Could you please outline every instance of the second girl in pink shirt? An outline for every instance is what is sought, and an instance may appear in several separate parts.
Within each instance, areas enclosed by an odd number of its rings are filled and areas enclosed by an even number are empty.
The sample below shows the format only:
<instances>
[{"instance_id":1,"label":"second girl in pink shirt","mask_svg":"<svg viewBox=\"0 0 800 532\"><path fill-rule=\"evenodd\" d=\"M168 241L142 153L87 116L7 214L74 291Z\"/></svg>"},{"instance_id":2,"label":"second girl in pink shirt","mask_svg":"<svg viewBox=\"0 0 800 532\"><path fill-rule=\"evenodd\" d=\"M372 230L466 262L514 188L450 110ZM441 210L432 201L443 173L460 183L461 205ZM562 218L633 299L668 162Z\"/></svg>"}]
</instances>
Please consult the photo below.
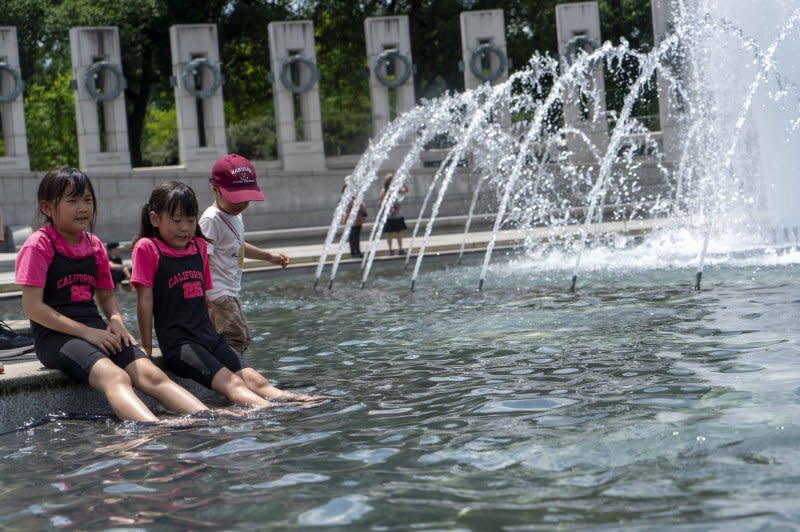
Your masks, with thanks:
<instances>
[{"instance_id":1,"label":"second girl in pink shirt","mask_svg":"<svg viewBox=\"0 0 800 532\"><path fill-rule=\"evenodd\" d=\"M165 363L176 375L192 379L222 395L234 403L257 406L271 406L270 399L282 398L286 395L250 366L215 330L209 318L205 293L212 285L207 256L207 244L198 224L199 206L193 190L186 184L170 180L156 187L142 210L140 230L132 252L132 285L137 289L137 313L143 349L150 354L152 347L152 328L153 324ZM293 399L310 400L311 396L293 394Z\"/></svg>"}]
</instances>

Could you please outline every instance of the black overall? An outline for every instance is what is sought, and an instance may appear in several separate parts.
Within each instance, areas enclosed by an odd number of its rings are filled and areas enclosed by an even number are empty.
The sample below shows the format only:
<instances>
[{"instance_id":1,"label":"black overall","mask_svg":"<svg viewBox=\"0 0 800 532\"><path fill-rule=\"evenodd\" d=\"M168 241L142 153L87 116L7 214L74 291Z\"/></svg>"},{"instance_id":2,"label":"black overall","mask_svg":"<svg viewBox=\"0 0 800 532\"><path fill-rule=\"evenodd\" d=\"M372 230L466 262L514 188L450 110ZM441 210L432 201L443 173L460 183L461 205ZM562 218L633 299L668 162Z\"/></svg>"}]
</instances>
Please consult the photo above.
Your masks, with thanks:
<instances>
[{"instance_id":1,"label":"black overall","mask_svg":"<svg viewBox=\"0 0 800 532\"><path fill-rule=\"evenodd\" d=\"M202 257L196 242L192 240L196 253L180 257L171 257L162 253L160 240L153 238L159 257L158 264L153 282L153 315L156 334L166 365L179 376L192 379L210 388L212 379L221 368L226 367L234 373L247 366L239 354L234 351L215 330L209 318L205 294L206 290Z\"/></svg>"},{"instance_id":2,"label":"black overall","mask_svg":"<svg viewBox=\"0 0 800 532\"><path fill-rule=\"evenodd\" d=\"M71 258L59 253L52 238L45 233L52 245L54 252L54 257L48 268L43 295L43 302L68 318L93 328L105 330L108 326L99 314L94 298L94 294L97 281L97 267L93 253L85 257ZM100 348L80 338L54 331L31 320L37 358L46 368L62 370L78 381L86 382L93 364L106 356ZM140 349L123 345L122 350L109 358L123 369L131 362L146 356ZM87 233L87 239L91 246L91 236Z\"/></svg>"}]
</instances>

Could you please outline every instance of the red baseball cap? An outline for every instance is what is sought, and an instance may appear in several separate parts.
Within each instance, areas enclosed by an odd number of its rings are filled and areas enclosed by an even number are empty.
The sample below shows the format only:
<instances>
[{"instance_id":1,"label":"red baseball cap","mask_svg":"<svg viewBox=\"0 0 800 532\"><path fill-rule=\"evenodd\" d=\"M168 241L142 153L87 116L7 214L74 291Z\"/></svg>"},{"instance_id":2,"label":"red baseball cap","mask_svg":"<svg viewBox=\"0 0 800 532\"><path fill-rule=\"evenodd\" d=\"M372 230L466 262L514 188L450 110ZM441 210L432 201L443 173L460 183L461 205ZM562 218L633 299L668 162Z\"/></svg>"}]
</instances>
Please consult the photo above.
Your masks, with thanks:
<instances>
[{"instance_id":1,"label":"red baseball cap","mask_svg":"<svg viewBox=\"0 0 800 532\"><path fill-rule=\"evenodd\" d=\"M212 185L218 187L224 198L232 203L241 203L249 201L264 201L265 198L256 181L255 169L249 160L237 154L229 154L219 158L212 167L211 176Z\"/></svg>"}]
</instances>

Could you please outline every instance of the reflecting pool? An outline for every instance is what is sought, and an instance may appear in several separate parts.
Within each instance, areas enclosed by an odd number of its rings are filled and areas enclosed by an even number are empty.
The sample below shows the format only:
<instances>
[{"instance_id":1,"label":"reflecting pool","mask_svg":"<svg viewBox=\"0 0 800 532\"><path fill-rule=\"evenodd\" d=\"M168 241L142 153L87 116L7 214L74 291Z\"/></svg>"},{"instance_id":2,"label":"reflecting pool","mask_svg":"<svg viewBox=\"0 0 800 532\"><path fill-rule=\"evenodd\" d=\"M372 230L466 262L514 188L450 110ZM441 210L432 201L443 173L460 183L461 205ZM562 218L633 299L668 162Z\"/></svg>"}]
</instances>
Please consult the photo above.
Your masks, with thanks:
<instances>
[{"instance_id":1,"label":"reflecting pool","mask_svg":"<svg viewBox=\"0 0 800 532\"><path fill-rule=\"evenodd\" d=\"M246 279L245 304L256 334L252 363L281 385L329 394L337 399L311 409L279 408L245 420L217 419L186 428L138 427L107 419L59 419L0 437L1 466L0 527L14 529L71 528L200 529L305 529L317 525L339 525L348 529L537 529L599 527L647 528L695 525L701 528L766 529L800 524L797 486L800 479L800 371L797 364L800 309L799 255L796 250L766 250L711 263L704 291L690 291L691 266L587 269L580 290L570 294L562 281L570 272L536 267L539 260L511 255L492 264L492 287L475 291L479 257L462 266L430 262L422 286L410 292L406 273L388 263L365 289L358 289L358 271L342 271L337 290L312 290L310 276ZM133 317L133 297L123 294L125 310Z\"/></svg>"}]
</instances>

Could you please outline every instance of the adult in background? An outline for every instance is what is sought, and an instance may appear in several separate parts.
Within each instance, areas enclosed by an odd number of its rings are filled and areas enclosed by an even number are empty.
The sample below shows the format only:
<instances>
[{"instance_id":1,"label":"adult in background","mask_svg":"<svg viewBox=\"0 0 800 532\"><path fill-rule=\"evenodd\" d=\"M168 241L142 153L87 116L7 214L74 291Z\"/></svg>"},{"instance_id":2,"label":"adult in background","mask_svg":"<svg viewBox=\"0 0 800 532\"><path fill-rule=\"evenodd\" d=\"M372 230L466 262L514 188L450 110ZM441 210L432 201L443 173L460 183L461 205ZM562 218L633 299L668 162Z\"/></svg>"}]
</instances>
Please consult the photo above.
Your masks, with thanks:
<instances>
[{"instance_id":1,"label":"adult in background","mask_svg":"<svg viewBox=\"0 0 800 532\"><path fill-rule=\"evenodd\" d=\"M401 207L402 201L409 188L403 183L398 192L398 196L394 200L393 204L389 208L388 216L384 225L382 233L386 239L389 255L393 257L394 253L392 246L392 241L396 239L397 245L398 255L403 255L405 252L402 245L402 237L401 232L407 228ZM383 205L384 201L387 197L388 193L393 177L393 173L389 172L385 177L379 200L379 204Z\"/></svg>"},{"instance_id":2,"label":"adult in background","mask_svg":"<svg viewBox=\"0 0 800 532\"><path fill-rule=\"evenodd\" d=\"M16 252L12 234L10 228L6 228L3 222L3 214L0 208L0 252Z\"/></svg>"},{"instance_id":3,"label":"adult in background","mask_svg":"<svg viewBox=\"0 0 800 532\"><path fill-rule=\"evenodd\" d=\"M360 244L362 227L367 219L368 215L365 202L362 201L358 208L358 212L348 235L348 239L351 258L362 258L363 256L360 248ZM355 198L351 199L345 212L342 217L341 222L342 225L346 224L354 205ZM345 176L345 184L342 190L343 194L349 182L351 175Z\"/></svg>"}]
</instances>

